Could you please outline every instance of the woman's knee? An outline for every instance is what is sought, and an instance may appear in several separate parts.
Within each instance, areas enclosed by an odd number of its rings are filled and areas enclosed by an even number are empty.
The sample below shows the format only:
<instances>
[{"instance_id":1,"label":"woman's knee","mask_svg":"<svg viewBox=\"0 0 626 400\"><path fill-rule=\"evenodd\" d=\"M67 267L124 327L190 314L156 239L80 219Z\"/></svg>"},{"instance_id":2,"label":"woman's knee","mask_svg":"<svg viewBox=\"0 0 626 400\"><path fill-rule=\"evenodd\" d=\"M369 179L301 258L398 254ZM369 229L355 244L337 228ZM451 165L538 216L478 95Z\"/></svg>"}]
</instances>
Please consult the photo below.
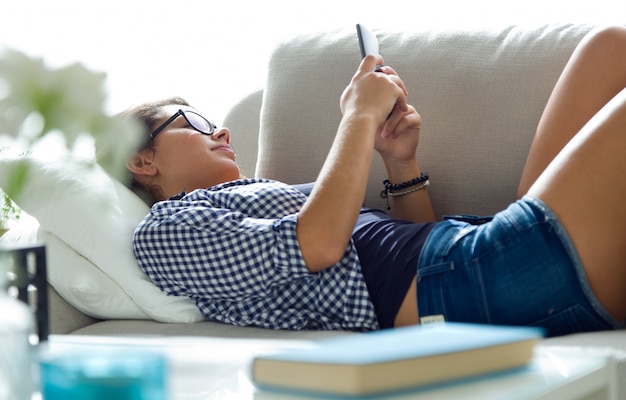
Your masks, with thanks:
<instances>
[{"instance_id":1,"label":"woman's knee","mask_svg":"<svg viewBox=\"0 0 626 400\"><path fill-rule=\"evenodd\" d=\"M603 56L609 58L611 62L622 61L625 69L624 72L626 72L626 27L620 26L604 26L606 27L597 28L591 31L584 40L585 47L594 49L594 51Z\"/></svg>"}]
</instances>

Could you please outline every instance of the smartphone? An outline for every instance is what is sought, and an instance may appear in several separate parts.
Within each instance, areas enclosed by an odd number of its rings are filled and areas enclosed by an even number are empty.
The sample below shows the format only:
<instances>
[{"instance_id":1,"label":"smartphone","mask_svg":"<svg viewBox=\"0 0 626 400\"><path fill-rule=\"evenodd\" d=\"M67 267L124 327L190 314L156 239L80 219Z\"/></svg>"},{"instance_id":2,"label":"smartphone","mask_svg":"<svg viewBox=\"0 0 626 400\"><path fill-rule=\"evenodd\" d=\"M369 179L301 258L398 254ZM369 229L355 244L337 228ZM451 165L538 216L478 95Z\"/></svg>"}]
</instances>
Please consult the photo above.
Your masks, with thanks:
<instances>
[{"instance_id":1,"label":"smartphone","mask_svg":"<svg viewBox=\"0 0 626 400\"><path fill-rule=\"evenodd\" d=\"M445 220L455 220L469 223L473 225L480 225L489 222L494 218L491 215L487 216L482 216L470 214L460 214L458 215L444 215L443 218Z\"/></svg>"},{"instance_id":2,"label":"smartphone","mask_svg":"<svg viewBox=\"0 0 626 400\"><path fill-rule=\"evenodd\" d=\"M363 59L366 55L374 54L379 55L379 43L377 38L371 31L361 24L357 24L356 26L360 49L361 55ZM376 70L383 66L381 65L377 65Z\"/></svg>"},{"instance_id":3,"label":"smartphone","mask_svg":"<svg viewBox=\"0 0 626 400\"><path fill-rule=\"evenodd\" d=\"M360 48L362 58L368 55L372 54L379 55L379 43L377 37L368 29L361 24L356 25L357 32ZM373 71L379 71L382 65L377 65ZM393 109L387 117L388 120L391 115L393 111Z\"/></svg>"}]
</instances>

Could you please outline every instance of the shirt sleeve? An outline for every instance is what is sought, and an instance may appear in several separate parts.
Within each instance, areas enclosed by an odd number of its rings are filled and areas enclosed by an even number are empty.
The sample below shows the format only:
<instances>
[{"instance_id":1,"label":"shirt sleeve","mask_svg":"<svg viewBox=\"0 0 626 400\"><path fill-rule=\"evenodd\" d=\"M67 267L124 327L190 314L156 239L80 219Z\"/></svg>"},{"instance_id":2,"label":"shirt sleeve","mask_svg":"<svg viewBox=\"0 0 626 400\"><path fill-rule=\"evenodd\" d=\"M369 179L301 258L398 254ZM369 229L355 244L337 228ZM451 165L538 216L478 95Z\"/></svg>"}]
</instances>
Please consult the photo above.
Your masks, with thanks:
<instances>
[{"instance_id":1,"label":"shirt sleeve","mask_svg":"<svg viewBox=\"0 0 626 400\"><path fill-rule=\"evenodd\" d=\"M181 200L163 203L156 206L135 232L134 245L136 255L142 268L158 287L170 294L194 297L209 297L214 300L239 301L253 297L272 297L274 291L280 290L281 286L295 280L315 279L313 274L307 270L296 237L297 214L292 213L280 218L267 219L251 217L241 212Z\"/></svg>"}]
</instances>

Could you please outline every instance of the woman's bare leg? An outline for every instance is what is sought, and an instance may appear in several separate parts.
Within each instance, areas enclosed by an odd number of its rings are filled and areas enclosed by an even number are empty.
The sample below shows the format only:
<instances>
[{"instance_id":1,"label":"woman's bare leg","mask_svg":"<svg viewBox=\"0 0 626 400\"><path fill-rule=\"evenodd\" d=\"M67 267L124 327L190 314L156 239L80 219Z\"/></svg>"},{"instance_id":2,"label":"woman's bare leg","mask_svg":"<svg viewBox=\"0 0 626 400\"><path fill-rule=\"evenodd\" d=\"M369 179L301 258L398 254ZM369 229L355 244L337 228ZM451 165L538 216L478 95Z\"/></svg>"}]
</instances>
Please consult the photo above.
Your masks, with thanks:
<instances>
[{"instance_id":1,"label":"woman's bare leg","mask_svg":"<svg viewBox=\"0 0 626 400\"><path fill-rule=\"evenodd\" d=\"M524 193L529 186L528 193L541 199L558 215L579 253L592 289L605 308L617 319L623 322L626 318L626 206L626 103L626 43L626 31L619 27L591 35L578 50L568 65L551 98L538 130L520 186L520 193Z\"/></svg>"},{"instance_id":2,"label":"woman's bare leg","mask_svg":"<svg viewBox=\"0 0 626 400\"><path fill-rule=\"evenodd\" d=\"M626 51L624 47L626 40L626 28L612 28L593 32L584 38L571 57L555 87L542 116L523 171L518 191L520 197L524 195L540 174L576 133L611 99L626 85Z\"/></svg>"}]
</instances>

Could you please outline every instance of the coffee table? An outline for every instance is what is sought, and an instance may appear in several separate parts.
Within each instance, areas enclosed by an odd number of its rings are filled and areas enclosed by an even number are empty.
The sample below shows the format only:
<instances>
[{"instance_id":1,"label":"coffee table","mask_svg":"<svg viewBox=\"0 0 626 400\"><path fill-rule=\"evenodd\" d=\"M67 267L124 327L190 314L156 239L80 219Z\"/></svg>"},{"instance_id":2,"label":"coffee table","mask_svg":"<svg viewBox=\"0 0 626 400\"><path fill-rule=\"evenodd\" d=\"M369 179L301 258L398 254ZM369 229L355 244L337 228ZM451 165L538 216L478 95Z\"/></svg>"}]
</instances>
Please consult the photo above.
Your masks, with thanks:
<instances>
[{"instance_id":1,"label":"coffee table","mask_svg":"<svg viewBox=\"0 0 626 400\"><path fill-rule=\"evenodd\" d=\"M249 377L249 367L253 356L291 348L301 348L314 345L312 341L288 340L255 340L187 337L95 336L51 335L49 345L52 350L77 349L94 349L108 346L158 351L165 355L168 361L168 399L176 400L191 399L248 399L263 400L302 399L307 397L284 393L262 391L254 387ZM388 396L394 399L500 399L615 399L615 370L612 360L608 357L584 354L574 349L543 347L537 350L532 364L521 370L450 384L434 386Z\"/></svg>"}]
</instances>

